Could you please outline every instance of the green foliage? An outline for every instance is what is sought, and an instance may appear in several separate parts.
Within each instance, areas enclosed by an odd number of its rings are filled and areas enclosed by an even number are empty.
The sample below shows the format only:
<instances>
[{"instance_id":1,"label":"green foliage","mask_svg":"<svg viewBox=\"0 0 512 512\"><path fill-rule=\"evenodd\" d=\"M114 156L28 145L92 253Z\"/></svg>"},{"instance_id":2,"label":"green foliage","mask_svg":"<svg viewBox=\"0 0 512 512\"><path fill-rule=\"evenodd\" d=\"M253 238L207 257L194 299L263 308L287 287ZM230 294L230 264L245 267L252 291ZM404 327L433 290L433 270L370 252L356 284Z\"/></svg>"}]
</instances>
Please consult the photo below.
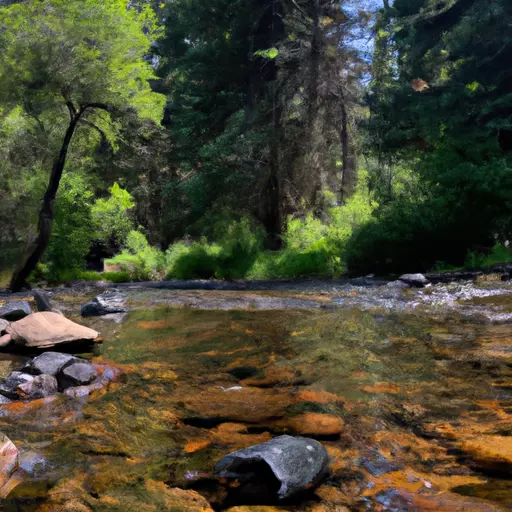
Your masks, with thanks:
<instances>
[{"instance_id":1,"label":"green foliage","mask_svg":"<svg viewBox=\"0 0 512 512\"><path fill-rule=\"evenodd\" d=\"M74 173L69 173L63 179L59 196L55 202L54 223L49 246L45 254L44 262L46 263L46 278L54 280L65 280L63 273L72 270L83 270L85 266L85 259L95 234L91 227L91 206L94 195L85 179Z\"/></svg>"},{"instance_id":2,"label":"green foliage","mask_svg":"<svg viewBox=\"0 0 512 512\"><path fill-rule=\"evenodd\" d=\"M496 243L492 248L490 252L486 253L471 252L467 255L464 263L464 267L469 270L490 267L499 263L508 263L512 262L512 253L509 248L500 243Z\"/></svg>"},{"instance_id":3,"label":"green foliage","mask_svg":"<svg viewBox=\"0 0 512 512\"><path fill-rule=\"evenodd\" d=\"M254 53L255 56L263 57L263 58L271 60L276 58L279 54L279 50L278 49L273 47L265 50L259 50Z\"/></svg>"},{"instance_id":4,"label":"green foliage","mask_svg":"<svg viewBox=\"0 0 512 512\"><path fill-rule=\"evenodd\" d=\"M97 239L106 242L110 242L119 245L124 243L128 235L133 228L133 222L128 216L128 211L133 208L135 204L130 193L122 188L115 182L114 185L109 189L110 197L106 199L97 199L91 209L91 216Z\"/></svg>"},{"instance_id":5,"label":"green foliage","mask_svg":"<svg viewBox=\"0 0 512 512\"><path fill-rule=\"evenodd\" d=\"M46 2L25 2L0 9L0 47L2 51L2 59L0 63L0 98L4 107L16 108L21 105L32 115L46 115L50 112L60 112L66 116L66 102L72 102L76 107L102 103L121 110L131 107L142 117L159 121L165 98L152 92L148 81L154 77L151 68L143 58L151 44L156 29L155 20L150 8L132 9L128 0L113 0L105 3L94 0L50 0ZM89 121L94 121L108 135L114 136L117 128L108 109L102 109L101 114L91 114Z\"/></svg>"},{"instance_id":6,"label":"green foliage","mask_svg":"<svg viewBox=\"0 0 512 512\"><path fill-rule=\"evenodd\" d=\"M227 225L217 227L218 238L216 243L208 244L206 239L187 245L181 243L171 246L166 253L166 258L169 278L200 278L205 279L213 277L227 279L242 278L246 276L263 247L263 233L258 229L253 231L247 218L239 221L233 221Z\"/></svg>"},{"instance_id":7,"label":"green foliage","mask_svg":"<svg viewBox=\"0 0 512 512\"><path fill-rule=\"evenodd\" d=\"M150 246L146 238L142 233L135 231L131 231L128 235L126 241L126 247L120 254L109 260L105 260L105 264L118 266L123 273L128 273L133 281L143 281L154 280L164 277L165 258L163 253L157 249Z\"/></svg>"}]
</instances>

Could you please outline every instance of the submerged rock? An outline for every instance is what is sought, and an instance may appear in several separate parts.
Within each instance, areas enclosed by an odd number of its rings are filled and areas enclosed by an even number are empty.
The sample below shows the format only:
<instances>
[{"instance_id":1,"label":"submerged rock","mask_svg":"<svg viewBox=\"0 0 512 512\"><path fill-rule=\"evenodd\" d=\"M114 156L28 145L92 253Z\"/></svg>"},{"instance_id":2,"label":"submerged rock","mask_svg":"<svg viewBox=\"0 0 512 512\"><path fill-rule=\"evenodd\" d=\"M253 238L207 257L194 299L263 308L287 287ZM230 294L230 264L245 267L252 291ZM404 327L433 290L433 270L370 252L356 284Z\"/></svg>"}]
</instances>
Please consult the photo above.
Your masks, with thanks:
<instances>
[{"instance_id":1,"label":"submerged rock","mask_svg":"<svg viewBox=\"0 0 512 512\"><path fill-rule=\"evenodd\" d=\"M0 386L0 394L10 399L14 399L15 400L19 398L18 392L17 390L18 386L31 382L34 378L34 376L19 371L15 371L10 374Z\"/></svg>"},{"instance_id":2,"label":"submerged rock","mask_svg":"<svg viewBox=\"0 0 512 512\"><path fill-rule=\"evenodd\" d=\"M460 450L470 456L481 469L508 476L512 476L512 437L492 435L486 436L484 435L465 440L461 443Z\"/></svg>"},{"instance_id":3,"label":"submerged rock","mask_svg":"<svg viewBox=\"0 0 512 512\"><path fill-rule=\"evenodd\" d=\"M13 323L7 328L7 332L12 336L14 343L19 346L31 348L48 348L64 344L75 344L85 342L91 343L99 336L98 332L74 322L57 313L51 312L38 312L30 315L18 321Z\"/></svg>"},{"instance_id":4,"label":"submerged rock","mask_svg":"<svg viewBox=\"0 0 512 512\"><path fill-rule=\"evenodd\" d=\"M42 354L29 361L22 369L25 372L36 375L45 374L55 376L67 365L74 361L79 361L79 359L69 354L49 351Z\"/></svg>"},{"instance_id":5,"label":"submerged rock","mask_svg":"<svg viewBox=\"0 0 512 512\"><path fill-rule=\"evenodd\" d=\"M405 274L399 277L399 281L400 281L414 287L423 287L430 283L424 275L420 273L415 274Z\"/></svg>"},{"instance_id":6,"label":"submerged rock","mask_svg":"<svg viewBox=\"0 0 512 512\"><path fill-rule=\"evenodd\" d=\"M55 395L58 391L58 385L57 380L54 376L48 375L38 375L33 380L19 385L17 388L18 395L23 399L33 400L35 399L44 398Z\"/></svg>"},{"instance_id":7,"label":"submerged rock","mask_svg":"<svg viewBox=\"0 0 512 512\"><path fill-rule=\"evenodd\" d=\"M78 361L73 363L72 363L64 368L59 375L59 385L64 389L75 386L81 386L89 384L98 376L98 373L92 364Z\"/></svg>"},{"instance_id":8,"label":"submerged rock","mask_svg":"<svg viewBox=\"0 0 512 512\"><path fill-rule=\"evenodd\" d=\"M32 312L30 305L25 301L20 302L13 302L7 303L0 307L0 318L6 320L13 321L18 320L27 316L31 314Z\"/></svg>"},{"instance_id":9,"label":"submerged rock","mask_svg":"<svg viewBox=\"0 0 512 512\"><path fill-rule=\"evenodd\" d=\"M92 299L81 308L81 316L101 316L109 314L128 312L128 310L125 306L126 297L120 293L107 292Z\"/></svg>"},{"instance_id":10,"label":"submerged rock","mask_svg":"<svg viewBox=\"0 0 512 512\"><path fill-rule=\"evenodd\" d=\"M284 499L316 486L328 472L328 456L324 447L318 442L312 439L283 435L265 443L231 453L222 458L215 466L215 474L220 477L237 479L241 484L243 493L264 499Z\"/></svg>"}]
</instances>

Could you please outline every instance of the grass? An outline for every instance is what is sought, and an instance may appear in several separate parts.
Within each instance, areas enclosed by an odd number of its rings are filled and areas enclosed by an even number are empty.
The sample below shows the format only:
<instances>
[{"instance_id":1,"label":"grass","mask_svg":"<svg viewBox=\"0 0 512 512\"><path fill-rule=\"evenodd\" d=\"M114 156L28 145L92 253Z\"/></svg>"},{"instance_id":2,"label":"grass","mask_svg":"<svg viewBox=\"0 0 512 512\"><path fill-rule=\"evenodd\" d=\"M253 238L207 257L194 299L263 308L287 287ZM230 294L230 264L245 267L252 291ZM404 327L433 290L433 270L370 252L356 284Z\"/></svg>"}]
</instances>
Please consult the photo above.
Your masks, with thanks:
<instances>
[{"instance_id":1,"label":"grass","mask_svg":"<svg viewBox=\"0 0 512 512\"><path fill-rule=\"evenodd\" d=\"M512 263L512 252L509 248L504 246L503 244L497 243L493 247L488 253L469 252L466 257L464 264L461 266L456 266L441 262L436 263L436 264L432 270L435 272L452 272L468 270L466 271L489 268L497 264L508 263Z\"/></svg>"}]
</instances>

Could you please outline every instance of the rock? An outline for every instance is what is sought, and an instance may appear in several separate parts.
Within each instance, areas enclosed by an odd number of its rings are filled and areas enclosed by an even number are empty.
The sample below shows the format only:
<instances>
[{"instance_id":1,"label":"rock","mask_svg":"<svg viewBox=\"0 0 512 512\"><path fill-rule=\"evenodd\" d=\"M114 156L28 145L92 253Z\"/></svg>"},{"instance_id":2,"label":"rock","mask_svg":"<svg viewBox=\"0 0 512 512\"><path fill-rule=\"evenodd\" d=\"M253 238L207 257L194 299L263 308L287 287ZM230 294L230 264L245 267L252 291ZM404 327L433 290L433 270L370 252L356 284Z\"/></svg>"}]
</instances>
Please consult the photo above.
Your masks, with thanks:
<instances>
[{"instance_id":1,"label":"rock","mask_svg":"<svg viewBox=\"0 0 512 512\"><path fill-rule=\"evenodd\" d=\"M25 347L48 348L63 344L75 344L83 342L93 342L99 335L97 331L75 323L59 314L52 312L39 312L30 315L21 320L13 323L7 328L7 332L11 335L15 344Z\"/></svg>"},{"instance_id":2,"label":"rock","mask_svg":"<svg viewBox=\"0 0 512 512\"><path fill-rule=\"evenodd\" d=\"M9 493L19 482L17 479L11 478L18 466L19 452L15 445L7 436L0 434L0 498L6 498Z\"/></svg>"},{"instance_id":3,"label":"rock","mask_svg":"<svg viewBox=\"0 0 512 512\"><path fill-rule=\"evenodd\" d=\"M365 468L371 475L375 477L379 477L383 475L388 473L397 471L401 469L401 467L397 465L392 463L383 455L376 451L373 451L367 455L362 458L361 462L361 466Z\"/></svg>"},{"instance_id":4,"label":"rock","mask_svg":"<svg viewBox=\"0 0 512 512\"><path fill-rule=\"evenodd\" d=\"M96 297L81 307L81 316L102 316L107 314L122 313L129 311L124 305L126 298L125 296L118 293L107 292Z\"/></svg>"},{"instance_id":5,"label":"rock","mask_svg":"<svg viewBox=\"0 0 512 512\"><path fill-rule=\"evenodd\" d=\"M32 400L40 398L44 398L55 395L58 391L58 385L57 380L54 376L48 375L38 375L31 381L19 385L17 388L18 395L23 399Z\"/></svg>"},{"instance_id":6,"label":"rock","mask_svg":"<svg viewBox=\"0 0 512 512\"><path fill-rule=\"evenodd\" d=\"M407 284L413 287L423 287L430 283L427 278L423 274L417 273L415 274L405 274L399 277L399 281Z\"/></svg>"},{"instance_id":7,"label":"rock","mask_svg":"<svg viewBox=\"0 0 512 512\"><path fill-rule=\"evenodd\" d=\"M6 320L2 319L0 319L0 335L1 335L5 332L6 332L7 327L10 325L10 322Z\"/></svg>"},{"instance_id":8,"label":"rock","mask_svg":"<svg viewBox=\"0 0 512 512\"><path fill-rule=\"evenodd\" d=\"M307 412L300 415L291 417L277 423L277 426L286 429L290 429L293 433L301 435L319 437L337 437L344 431L344 422L340 417L328 414Z\"/></svg>"},{"instance_id":9,"label":"rock","mask_svg":"<svg viewBox=\"0 0 512 512\"><path fill-rule=\"evenodd\" d=\"M508 436L486 436L484 435L465 440L461 444L460 449L474 460L478 466L489 471L507 476L512 476L512 437Z\"/></svg>"},{"instance_id":10,"label":"rock","mask_svg":"<svg viewBox=\"0 0 512 512\"><path fill-rule=\"evenodd\" d=\"M407 283L404 282L399 280L388 282L386 286L389 288L394 288L398 289L407 288L409 287Z\"/></svg>"},{"instance_id":11,"label":"rock","mask_svg":"<svg viewBox=\"0 0 512 512\"><path fill-rule=\"evenodd\" d=\"M81 386L89 384L98 376L98 373L92 364L85 362L75 362L63 368L63 369L59 375L59 383L62 389L77 386Z\"/></svg>"},{"instance_id":12,"label":"rock","mask_svg":"<svg viewBox=\"0 0 512 512\"><path fill-rule=\"evenodd\" d=\"M11 344L12 340L12 336L10 334L6 334L0 337L0 348L4 348Z\"/></svg>"},{"instance_id":13,"label":"rock","mask_svg":"<svg viewBox=\"0 0 512 512\"><path fill-rule=\"evenodd\" d=\"M20 454L19 459L19 467L27 473L32 475L37 472L44 470L48 463L46 459L40 454L32 450L28 450Z\"/></svg>"},{"instance_id":14,"label":"rock","mask_svg":"<svg viewBox=\"0 0 512 512\"><path fill-rule=\"evenodd\" d=\"M13 402L12 400L2 395L0 395L0 406L9 404Z\"/></svg>"},{"instance_id":15,"label":"rock","mask_svg":"<svg viewBox=\"0 0 512 512\"><path fill-rule=\"evenodd\" d=\"M32 381L34 378L34 376L21 372L15 371L10 374L0 386L0 394L10 399L16 400L19 399L17 390L18 386Z\"/></svg>"},{"instance_id":16,"label":"rock","mask_svg":"<svg viewBox=\"0 0 512 512\"><path fill-rule=\"evenodd\" d=\"M326 451L320 443L311 439L284 435L262 444L239 450L225 456L216 464L214 472L219 477L237 479L244 488L244 492L251 494L267 494L269 498L283 499L316 486L328 472L328 456Z\"/></svg>"},{"instance_id":17,"label":"rock","mask_svg":"<svg viewBox=\"0 0 512 512\"><path fill-rule=\"evenodd\" d=\"M32 312L30 305L25 301L20 302L13 302L7 303L0 307L0 318L6 320L13 321L18 320L27 316L31 314Z\"/></svg>"},{"instance_id":18,"label":"rock","mask_svg":"<svg viewBox=\"0 0 512 512\"><path fill-rule=\"evenodd\" d=\"M49 299L48 294L41 290L35 289L31 292L36 302L37 310L40 312L52 312L53 310L51 303Z\"/></svg>"},{"instance_id":19,"label":"rock","mask_svg":"<svg viewBox=\"0 0 512 512\"><path fill-rule=\"evenodd\" d=\"M74 361L81 361L73 355L49 351L42 354L29 361L22 369L24 372L35 375L45 374L55 376L67 365Z\"/></svg>"}]
</instances>

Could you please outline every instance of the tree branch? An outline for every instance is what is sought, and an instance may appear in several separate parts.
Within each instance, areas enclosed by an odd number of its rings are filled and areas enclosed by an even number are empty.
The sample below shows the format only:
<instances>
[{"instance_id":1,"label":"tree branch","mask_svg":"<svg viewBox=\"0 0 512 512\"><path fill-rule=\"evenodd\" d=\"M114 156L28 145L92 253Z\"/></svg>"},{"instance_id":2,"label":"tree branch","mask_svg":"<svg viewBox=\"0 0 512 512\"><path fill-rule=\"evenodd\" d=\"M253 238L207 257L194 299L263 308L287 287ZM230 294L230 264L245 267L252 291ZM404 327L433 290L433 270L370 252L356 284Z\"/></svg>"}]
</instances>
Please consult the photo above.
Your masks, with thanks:
<instances>
[{"instance_id":1,"label":"tree branch","mask_svg":"<svg viewBox=\"0 0 512 512\"><path fill-rule=\"evenodd\" d=\"M307 20L309 20L310 16L308 16L307 12L302 9L295 0L291 0L292 3L295 7L302 15L306 17Z\"/></svg>"},{"instance_id":2,"label":"tree branch","mask_svg":"<svg viewBox=\"0 0 512 512\"><path fill-rule=\"evenodd\" d=\"M89 103L82 107L82 111L84 111L90 108L95 108L99 109L104 110L111 113L115 111L115 108L110 105L102 103Z\"/></svg>"},{"instance_id":3,"label":"tree branch","mask_svg":"<svg viewBox=\"0 0 512 512\"><path fill-rule=\"evenodd\" d=\"M80 122L87 125L95 130L99 133L103 140L107 141L108 140L106 134L98 126L91 122L86 119L80 119Z\"/></svg>"}]
</instances>

